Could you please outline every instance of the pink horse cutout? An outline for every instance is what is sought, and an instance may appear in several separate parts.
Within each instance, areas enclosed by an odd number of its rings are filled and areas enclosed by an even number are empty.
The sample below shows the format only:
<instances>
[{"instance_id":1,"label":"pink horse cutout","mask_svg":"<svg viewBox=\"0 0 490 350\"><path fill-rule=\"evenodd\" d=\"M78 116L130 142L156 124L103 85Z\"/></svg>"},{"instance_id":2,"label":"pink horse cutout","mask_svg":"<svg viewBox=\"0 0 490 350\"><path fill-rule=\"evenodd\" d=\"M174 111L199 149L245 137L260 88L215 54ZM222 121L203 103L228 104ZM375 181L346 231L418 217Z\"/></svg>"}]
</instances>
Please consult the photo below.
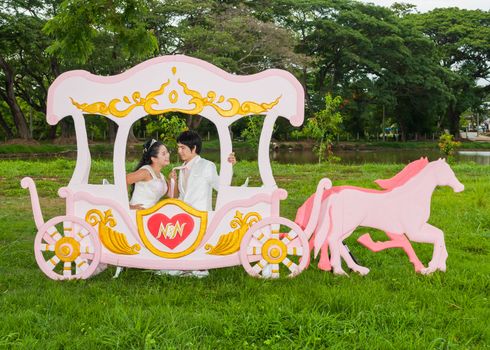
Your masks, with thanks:
<instances>
[{"instance_id":1,"label":"pink horse cutout","mask_svg":"<svg viewBox=\"0 0 490 350\"><path fill-rule=\"evenodd\" d=\"M427 267L420 272L424 274L429 274L437 270L446 271L447 252L445 244L443 231L427 223L430 215L430 204L432 194L436 186L450 186L456 192L464 191L464 185L459 182L451 168L443 158L429 163L414 176L401 185L390 190L381 191L345 186L339 190L332 188L331 193L322 204L321 212L324 216L317 227L314 239L315 257L321 248L325 249L327 242L331 253L331 266L335 274L346 275L341 265L341 258L344 259L350 269L363 275L368 273L370 269L356 264L342 243L358 226L372 227L395 235L406 235L411 241L433 244L434 248L432 258Z\"/></svg>"},{"instance_id":2,"label":"pink horse cutout","mask_svg":"<svg viewBox=\"0 0 490 350\"><path fill-rule=\"evenodd\" d=\"M410 242L403 233L403 235L394 234L389 232L385 232L390 239L389 241L377 242L373 241L369 233L367 233L359 237L357 241L373 252L377 252L391 248L399 248L403 249L409 258L409 260L413 265L416 272L421 272L424 266L417 256ZM385 180L379 179L375 181L380 187L386 190L391 190L404 184L411 178L421 171L429 162L426 157L423 157L418 160L414 161L409 164L401 171L393 177Z\"/></svg>"},{"instance_id":3,"label":"pink horse cutout","mask_svg":"<svg viewBox=\"0 0 490 350\"><path fill-rule=\"evenodd\" d=\"M391 241L379 242L373 242L368 232L357 240L363 245L372 251L376 252L390 248L401 248L405 251L415 268L416 272L420 272L424 267L418 258L409 241L405 235L399 235L386 232ZM412 162L396 175L390 179L384 180L379 179L375 181L379 186L387 190L391 190L402 185L419 172L428 164L428 158L422 158ZM311 195L298 210L295 221L300 227L304 228L308 224L310 217L310 212L312 211L314 195ZM328 252L328 242L325 240L325 244L321 252L320 259L318 267L323 270L330 271L331 267ZM324 191L322 201L324 201L331 194L347 188L356 188L349 186L338 186L332 190ZM313 238L310 241L310 250L313 249Z\"/></svg>"}]
</instances>

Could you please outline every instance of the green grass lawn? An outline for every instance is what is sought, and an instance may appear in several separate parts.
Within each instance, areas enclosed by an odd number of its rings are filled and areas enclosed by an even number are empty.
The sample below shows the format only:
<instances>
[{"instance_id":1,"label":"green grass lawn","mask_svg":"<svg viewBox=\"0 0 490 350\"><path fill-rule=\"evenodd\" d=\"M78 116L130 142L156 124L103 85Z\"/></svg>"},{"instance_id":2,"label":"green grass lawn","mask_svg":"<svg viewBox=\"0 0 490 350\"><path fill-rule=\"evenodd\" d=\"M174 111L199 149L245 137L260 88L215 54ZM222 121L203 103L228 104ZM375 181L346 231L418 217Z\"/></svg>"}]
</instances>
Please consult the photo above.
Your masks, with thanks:
<instances>
[{"instance_id":1,"label":"green grass lawn","mask_svg":"<svg viewBox=\"0 0 490 350\"><path fill-rule=\"evenodd\" d=\"M45 277L34 261L33 244L36 231L31 211L28 193L18 185L22 176L32 176L37 183L45 220L65 213L64 201L57 197L57 189L67 184L74 168L74 161L60 159L49 161L0 161L0 311L0 348L41 349L92 349L96 348L145 349L223 349L252 349L256 348L289 349L333 348L340 349L478 349L490 347L489 321L490 262L490 167L467 163L457 164L452 167L467 189L458 195L448 188L439 188L433 193L431 223L444 231L448 253L447 272L426 276L416 275L405 254L396 249L373 253L354 242L366 229L357 230L346 242L361 264L372 269L367 276L338 277L318 269L315 262L295 279L260 280L249 277L241 266L210 271L209 278L200 279L159 276L137 269L127 270L116 280L112 279L113 267L86 281L55 282ZM392 177L404 165L295 165L273 164L277 184L289 192L289 198L282 203L281 212L284 217L294 218L296 210L313 191L321 177L328 176L336 185L347 184L374 188L373 179ZM235 167L234 184L241 184L248 175L252 186L259 183L256 162L239 162ZM94 161L90 182L99 183L103 177L112 178L110 161ZM419 258L427 264L432 253L432 246L414 243ZM374 232L374 238L384 239L382 232Z\"/></svg>"}]
</instances>

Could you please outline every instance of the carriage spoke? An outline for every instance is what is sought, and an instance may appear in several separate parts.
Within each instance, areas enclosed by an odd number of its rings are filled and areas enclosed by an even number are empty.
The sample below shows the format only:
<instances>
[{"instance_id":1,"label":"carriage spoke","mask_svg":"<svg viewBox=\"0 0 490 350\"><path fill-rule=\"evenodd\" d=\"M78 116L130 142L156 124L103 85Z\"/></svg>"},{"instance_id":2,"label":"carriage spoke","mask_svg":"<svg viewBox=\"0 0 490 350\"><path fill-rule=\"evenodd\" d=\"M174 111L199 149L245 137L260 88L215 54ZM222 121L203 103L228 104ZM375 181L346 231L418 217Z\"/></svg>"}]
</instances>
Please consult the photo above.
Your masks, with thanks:
<instances>
[{"instance_id":1,"label":"carriage spoke","mask_svg":"<svg viewBox=\"0 0 490 350\"><path fill-rule=\"evenodd\" d=\"M80 256L82 259L93 260L95 255L96 254L90 253L81 253Z\"/></svg>"},{"instance_id":2,"label":"carriage spoke","mask_svg":"<svg viewBox=\"0 0 490 350\"><path fill-rule=\"evenodd\" d=\"M62 237L58 231L57 231L56 227L52 226L53 227L48 228L46 233L44 234L47 235L55 242L62 238ZM50 239L48 238L49 239L43 239L48 242L49 242Z\"/></svg>"},{"instance_id":3,"label":"carriage spoke","mask_svg":"<svg viewBox=\"0 0 490 350\"><path fill-rule=\"evenodd\" d=\"M302 247L290 246L289 245L287 251L288 255L301 256L303 255L303 251Z\"/></svg>"},{"instance_id":4,"label":"carriage spoke","mask_svg":"<svg viewBox=\"0 0 490 350\"><path fill-rule=\"evenodd\" d=\"M80 257L84 259L92 260L94 259L95 251L94 247L90 245L86 245L80 249Z\"/></svg>"},{"instance_id":5,"label":"carriage spoke","mask_svg":"<svg viewBox=\"0 0 490 350\"><path fill-rule=\"evenodd\" d=\"M254 232L253 237L257 239L261 244L265 243L269 237L269 235L263 232Z\"/></svg>"},{"instance_id":6,"label":"carriage spoke","mask_svg":"<svg viewBox=\"0 0 490 350\"><path fill-rule=\"evenodd\" d=\"M291 232L284 234L286 235L282 238L282 242L285 244L287 244L291 241L298 236L296 232L292 231L289 231Z\"/></svg>"},{"instance_id":7,"label":"carriage spoke","mask_svg":"<svg viewBox=\"0 0 490 350\"><path fill-rule=\"evenodd\" d=\"M76 268L76 272L77 276L78 274L83 272L87 269L89 265L86 259L80 258L82 257L77 257L74 262L75 262Z\"/></svg>"},{"instance_id":8,"label":"carriage spoke","mask_svg":"<svg viewBox=\"0 0 490 350\"><path fill-rule=\"evenodd\" d=\"M88 245L83 246L80 248L80 252L83 254L93 254L95 252L94 247L90 244L86 244Z\"/></svg>"},{"instance_id":9,"label":"carriage spoke","mask_svg":"<svg viewBox=\"0 0 490 350\"><path fill-rule=\"evenodd\" d=\"M279 264L272 264L271 267L271 278L279 278L280 276L279 268Z\"/></svg>"},{"instance_id":10,"label":"carriage spoke","mask_svg":"<svg viewBox=\"0 0 490 350\"><path fill-rule=\"evenodd\" d=\"M63 276L68 277L72 276L71 275L71 262L66 262L64 263L63 272Z\"/></svg>"},{"instance_id":11,"label":"carriage spoke","mask_svg":"<svg viewBox=\"0 0 490 350\"><path fill-rule=\"evenodd\" d=\"M75 224L71 222L67 221L68 222L63 222L63 226L64 234L65 237L69 237L73 236L74 228Z\"/></svg>"},{"instance_id":12,"label":"carriage spoke","mask_svg":"<svg viewBox=\"0 0 490 350\"><path fill-rule=\"evenodd\" d=\"M280 225L276 224L272 224L274 225L271 225L271 239L279 239L280 231Z\"/></svg>"},{"instance_id":13,"label":"carriage spoke","mask_svg":"<svg viewBox=\"0 0 490 350\"><path fill-rule=\"evenodd\" d=\"M44 243L42 244L41 245L41 251L55 251L55 245L50 244L46 244Z\"/></svg>"},{"instance_id":14,"label":"carriage spoke","mask_svg":"<svg viewBox=\"0 0 490 350\"><path fill-rule=\"evenodd\" d=\"M253 270L255 274L259 275L262 270L269 264L265 259L261 259L258 263L253 266L252 270Z\"/></svg>"},{"instance_id":15,"label":"carriage spoke","mask_svg":"<svg viewBox=\"0 0 490 350\"><path fill-rule=\"evenodd\" d=\"M74 236L75 239L80 242L81 241L89 235L89 232L83 227L81 227L81 228Z\"/></svg>"},{"instance_id":16,"label":"carriage spoke","mask_svg":"<svg viewBox=\"0 0 490 350\"><path fill-rule=\"evenodd\" d=\"M287 257L281 262L294 274L298 272L298 265L296 264L288 258Z\"/></svg>"},{"instance_id":17,"label":"carriage spoke","mask_svg":"<svg viewBox=\"0 0 490 350\"><path fill-rule=\"evenodd\" d=\"M257 255L261 254L261 249L262 245L257 245L259 246L248 246L247 249L247 255Z\"/></svg>"},{"instance_id":18,"label":"carriage spoke","mask_svg":"<svg viewBox=\"0 0 490 350\"><path fill-rule=\"evenodd\" d=\"M46 261L46 265L52 270L57 266L60 261L60 257L59 259L55 254L53 257Z\"/></svg>"}]
</instances>

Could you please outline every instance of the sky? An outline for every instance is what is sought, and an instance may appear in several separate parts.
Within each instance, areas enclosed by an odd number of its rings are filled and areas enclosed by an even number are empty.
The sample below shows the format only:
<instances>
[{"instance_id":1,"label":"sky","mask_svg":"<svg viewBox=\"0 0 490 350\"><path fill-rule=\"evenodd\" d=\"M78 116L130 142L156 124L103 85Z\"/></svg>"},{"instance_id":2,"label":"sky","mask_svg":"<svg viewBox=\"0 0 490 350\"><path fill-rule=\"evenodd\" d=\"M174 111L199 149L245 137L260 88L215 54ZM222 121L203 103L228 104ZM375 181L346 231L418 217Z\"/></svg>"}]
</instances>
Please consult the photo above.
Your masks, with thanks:
<instances>
[{"instance_id":1,"label":"sky","mask_svg":"<svg viewBox=\"0 0 490 350\"><path fill-rule=\"evenodd\" d=\"M366 3L373 3L377 5L389 7L395 2L399 2L412 4L417 6L418 11L422 12L426 12L439 7L457 7L463 9L480 9L486 11L490 11L490 0L400 0L396 1L386 0L359 0Z\"/></svg>"}]
</instances>

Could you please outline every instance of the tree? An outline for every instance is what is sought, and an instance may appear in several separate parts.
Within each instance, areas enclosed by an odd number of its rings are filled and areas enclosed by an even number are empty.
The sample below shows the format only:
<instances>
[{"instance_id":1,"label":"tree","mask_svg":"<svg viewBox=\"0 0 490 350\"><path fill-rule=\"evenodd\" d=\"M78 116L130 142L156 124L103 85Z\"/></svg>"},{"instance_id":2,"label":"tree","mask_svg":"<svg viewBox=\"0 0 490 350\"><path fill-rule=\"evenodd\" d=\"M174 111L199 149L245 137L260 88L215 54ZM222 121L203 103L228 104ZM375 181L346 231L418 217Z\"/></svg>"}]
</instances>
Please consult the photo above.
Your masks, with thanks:
<instances>
[{"instance_id":1,"label":"tree","mask_svg":"<svg viewBox=\"0 0 490 350\"><path fill-rule=\"evenodd\" d=\"M448 8L444 9L437 9L425 14L411 15L407 17L411 24L428 36L435 43L438 50L438 60L446 72L445 83L451 94L451 101L447 107L445 123L449 128L452 134L459 138L459 127L461 114L470 107L475 107L481 104L485 96L490 89L488 85L484 87L477 84L478 79L490 80L490 31L490 12L478 10L464 10L456 8Z\"/></svg>"},{"instance_id":2,"label":"tree","mask_svg":"<svg viewBox=\"0 0 490 350\"><path fill-rule=\"evenodd\" d=\"M24 18L20 15L14 16L2 12L0 15L0 35L2 39L0 43L0 76L3 82L0 88L0 97L5 101L8 106L14 122L19 137L23 139L28 139L32 137L29 130L25 116L20 106L17 94L15 89L16 79L18 75L17 68L17 62L22 55L17 49L17 40L20 33L21 23ZM9 129L6 134L14 134ZM2 123L2 126L6 127L6 123Z\"/></svg>"},{"instance_id":3,"label":"tree","mask_svg":"<svg viewBox=\"0 0 490 350\"><path fill-rule=\"evenodd\" d=\"M46 54L45 50L49 45L49 39L42 33L42 29L46 22L56 10L59 1L53 0L32 1L28 0L3 0L1 8L0 19L1 23L0 32L2 39L0 43L0 54L3 59L3 77L6 83L4 86L11 86L3 92L9 92L10 96L6 93L0 94L10 107L10 112L7 118L12 118L20 137L27 138L31 136L25 117L25 109L29 108L29 114L39 121L45 116L46 108L47 90L52 81L62 72L57 59ZM44 124L40 129L34 130L37 137L54 137L57 126L46 128ZM42 123L30 122L35 126Z\"/></svg>"}]
</instances>

